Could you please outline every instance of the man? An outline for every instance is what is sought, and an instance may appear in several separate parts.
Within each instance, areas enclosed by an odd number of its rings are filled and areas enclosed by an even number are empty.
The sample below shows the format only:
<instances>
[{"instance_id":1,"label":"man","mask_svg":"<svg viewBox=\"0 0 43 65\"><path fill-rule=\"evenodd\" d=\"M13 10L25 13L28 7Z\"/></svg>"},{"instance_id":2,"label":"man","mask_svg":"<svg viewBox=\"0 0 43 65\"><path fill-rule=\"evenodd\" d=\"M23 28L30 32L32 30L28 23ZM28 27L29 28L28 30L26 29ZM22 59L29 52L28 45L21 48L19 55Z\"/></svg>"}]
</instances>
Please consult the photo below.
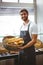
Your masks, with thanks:
<instances>
[{"instance_id":1,"label":"man","mask_svg":"<svg viewBox=\"0 0 43 65\"><path fill-rule=\"evenodd\" d=\"M19 65L35 65L35 51L34 44L36 43L37 37L37 28L36 24L30 21L28 17L29 16L29 12L25 9L22 9L20 12L21 19L23 20L23 25L21 27L20 33L20 37L24 39L24 45L18 48L22 51L20 51L19 60L18 58Z\"/></svg>"}]
</instances>

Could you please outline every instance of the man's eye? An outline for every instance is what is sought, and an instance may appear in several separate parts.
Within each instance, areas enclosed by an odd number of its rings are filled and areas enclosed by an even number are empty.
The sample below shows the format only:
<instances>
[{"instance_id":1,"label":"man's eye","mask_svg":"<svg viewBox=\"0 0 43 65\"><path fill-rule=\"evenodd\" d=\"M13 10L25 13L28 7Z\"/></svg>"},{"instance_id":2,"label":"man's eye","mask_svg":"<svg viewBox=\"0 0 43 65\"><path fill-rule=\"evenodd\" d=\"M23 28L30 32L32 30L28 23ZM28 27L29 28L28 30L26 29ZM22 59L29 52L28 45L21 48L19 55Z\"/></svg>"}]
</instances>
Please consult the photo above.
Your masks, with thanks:
<instances>
[{"instance_id":1,"label":"man's eye","mask_svg":"<svg viewBox=\"0 0 43 65\"><path fill-rule=\"evenodd\" d=\"M21 16L25 15L25 13L20 15L23 15Z\"/></svg>"}]
</instances>

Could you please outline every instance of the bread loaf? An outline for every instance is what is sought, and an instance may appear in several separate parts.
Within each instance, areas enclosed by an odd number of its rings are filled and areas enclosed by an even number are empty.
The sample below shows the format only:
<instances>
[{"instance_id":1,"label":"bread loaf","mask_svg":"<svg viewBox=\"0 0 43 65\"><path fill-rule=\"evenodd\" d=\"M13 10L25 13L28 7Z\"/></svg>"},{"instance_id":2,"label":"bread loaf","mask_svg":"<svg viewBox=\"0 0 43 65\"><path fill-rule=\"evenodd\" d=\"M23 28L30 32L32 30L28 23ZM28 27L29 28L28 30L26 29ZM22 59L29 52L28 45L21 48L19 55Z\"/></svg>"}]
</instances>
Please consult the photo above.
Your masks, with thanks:
<instances>
[{"instance_id":1,"label":"bread loaf","mask_svg":"<svg viewBox=\"0 0 43 65\"><path fill-rule=\"evenodd\" d=\"M13 37L15 38L8 38L4 39L4 43L12 45L19 45L24 43L24 42L23 38L19 38Z\"/></svg>"}]
</instances>

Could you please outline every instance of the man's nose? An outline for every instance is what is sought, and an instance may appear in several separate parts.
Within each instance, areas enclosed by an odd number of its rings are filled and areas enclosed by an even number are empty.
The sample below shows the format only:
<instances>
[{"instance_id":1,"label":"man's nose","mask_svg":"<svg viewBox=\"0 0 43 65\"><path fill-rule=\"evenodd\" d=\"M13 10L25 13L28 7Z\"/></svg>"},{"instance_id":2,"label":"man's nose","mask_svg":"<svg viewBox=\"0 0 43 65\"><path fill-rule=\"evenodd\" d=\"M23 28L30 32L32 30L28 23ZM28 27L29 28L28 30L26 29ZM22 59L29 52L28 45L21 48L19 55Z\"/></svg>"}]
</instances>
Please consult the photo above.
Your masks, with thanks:
<instances>
[{"instance_id":1,"label":"man's nose","mask_svg":"<svg viewBox=\"0 0 43 65\"><path fill-rule=\"evenodd\" d=\"M23 18L25 15L22 15Z\"/></svg>"}]
</instances>

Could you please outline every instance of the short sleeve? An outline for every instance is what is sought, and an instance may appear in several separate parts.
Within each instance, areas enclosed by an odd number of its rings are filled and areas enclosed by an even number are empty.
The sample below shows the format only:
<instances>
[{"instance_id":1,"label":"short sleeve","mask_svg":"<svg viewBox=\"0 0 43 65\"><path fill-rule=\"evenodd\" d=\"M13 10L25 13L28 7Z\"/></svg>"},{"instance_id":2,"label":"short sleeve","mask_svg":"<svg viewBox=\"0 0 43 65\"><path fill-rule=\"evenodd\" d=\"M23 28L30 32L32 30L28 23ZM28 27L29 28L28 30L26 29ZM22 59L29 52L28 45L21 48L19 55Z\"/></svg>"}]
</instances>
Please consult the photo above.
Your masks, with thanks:
<instances>
[{"instance_id":1,"label":"short sleeve","mask_svg":"<svg viewBox=\"0 0 43 65\"><path fill-rule=\"evenodd\" d=\"M38 29L37 24L33 24L31 28L31 34L38 34Z\"/></svg>"}]
</instances>

